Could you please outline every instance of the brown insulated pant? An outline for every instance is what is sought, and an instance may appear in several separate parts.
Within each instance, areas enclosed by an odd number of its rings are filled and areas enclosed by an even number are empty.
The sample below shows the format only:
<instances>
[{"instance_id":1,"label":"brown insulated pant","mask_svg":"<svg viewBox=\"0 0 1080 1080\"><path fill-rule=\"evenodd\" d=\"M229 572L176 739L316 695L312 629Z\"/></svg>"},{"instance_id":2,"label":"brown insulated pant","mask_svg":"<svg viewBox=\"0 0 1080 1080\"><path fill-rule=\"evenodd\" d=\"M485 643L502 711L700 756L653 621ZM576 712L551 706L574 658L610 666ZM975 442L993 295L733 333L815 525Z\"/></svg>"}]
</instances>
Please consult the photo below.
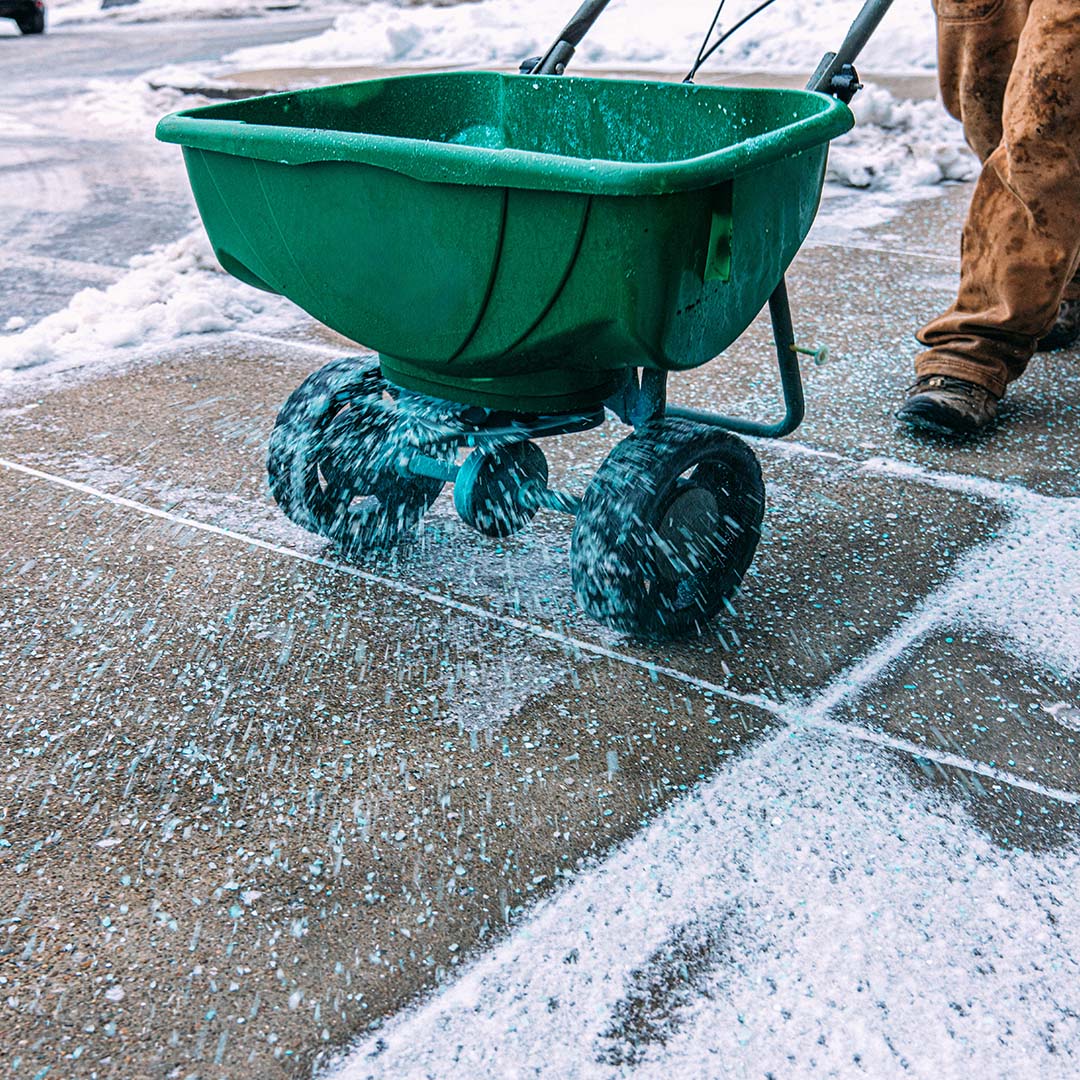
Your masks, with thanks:
<instances>
[{"instance_id":1,"label":"brown insulated pant","mask_svg":"<svg viewBox=\"0 0 1080 1080\"><path fill-rule=\"evenodd\" d=\"M963 234L960 290L956 305L918 333L927 350L915 361L918 375L945 375L976 382L999 396L1026 369L1038 339L1051 328L1063 298L1080 298L1080 110L1080 0L937 0L940 84L947 109L963 122L966 138L983 163Z\"/></svg>"}]
</instances>

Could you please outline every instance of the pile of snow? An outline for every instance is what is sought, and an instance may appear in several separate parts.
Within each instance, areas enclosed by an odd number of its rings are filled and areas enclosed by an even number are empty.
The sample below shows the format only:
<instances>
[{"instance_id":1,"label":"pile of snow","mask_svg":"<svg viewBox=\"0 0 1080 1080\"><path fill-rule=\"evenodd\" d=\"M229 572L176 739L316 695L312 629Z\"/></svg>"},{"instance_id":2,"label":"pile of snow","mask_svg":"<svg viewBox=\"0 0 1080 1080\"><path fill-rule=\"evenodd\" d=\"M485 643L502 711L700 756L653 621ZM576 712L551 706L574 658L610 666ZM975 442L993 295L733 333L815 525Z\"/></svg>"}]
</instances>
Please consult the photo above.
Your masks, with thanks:
<instances>
[{"instance_id":1,"label":"pile of snow","mask_svg":"<svg viewBox=\"0 0 1080 1080\"><path fill-rule=\"evenodd\" d=\"M903 191L936 185L949 181L970 181L978 174L978 162L965 143L961 125L947 114L939 102L900 100L881 87L869 86L852 102L858 125L852 132L833 143L830 156L828 179L844 186L865 189Z\"/></svg>"},{"instance_id":2,"label":"pile of snow","mask_svg":"<svg viewBox=\"0 0 1080 1080\"><path fill-rule=\"evenodd\" d=\"M78 292L66 307L24 330L16 317L4 329L17 332L0 339L0 378L7 383L32 369L101 362L113 351L168 344L187 336L242 328L272 330L292 325L296 319L295 309L285 301L253 289L226 275L216 263L204 232L199 228L180 240L131 259L131 268L121 279L104 289L90 288Z\"/></svg>"},{"instance_id":3,"label":"pile of snow","mask_svg":"<svg viewBox=\"0 0 1080 1080\"><path fill-rule=\"evenodd\" d=\"M407 6L381 0L339 15L333 28L318 36L287 43L240 50L226 59L245 69L392 64L440 65L481 64L513 65L545 50L578 3L574 0L553 6L528 0L483 0L451 7ZM614 0L586 39L574 60L575 67L644 68L684 73L692 63L716 8L712 0ZM825 52L837 49L862 0L781 0L734 36L710 62L716 70L802 71L812 69ZM896 3L862 57L865 69L880 73L932 72L936 63L933 11L928 3ZM754 7L750 0L731 0L725 10L724 26L729 26Z\"/></svg>"},{"instance_id":4,"label":"pile of snow","mask_svg":"<svg viewBox=\"0 0 1080 1080\"><path fill-rule=\"evenodd\" d=\"M205 74L191 68L169 67L150 72L132 79L90 79L82 93L72 99L71 109L81 122L87 122L103 129L111 135L141 136L152 141L157 121L166 114L184 108L192 108L210 103L205 98L185 94L181 88L186 86L209 87L214 81Z\"/></svg>"}]
</instances>

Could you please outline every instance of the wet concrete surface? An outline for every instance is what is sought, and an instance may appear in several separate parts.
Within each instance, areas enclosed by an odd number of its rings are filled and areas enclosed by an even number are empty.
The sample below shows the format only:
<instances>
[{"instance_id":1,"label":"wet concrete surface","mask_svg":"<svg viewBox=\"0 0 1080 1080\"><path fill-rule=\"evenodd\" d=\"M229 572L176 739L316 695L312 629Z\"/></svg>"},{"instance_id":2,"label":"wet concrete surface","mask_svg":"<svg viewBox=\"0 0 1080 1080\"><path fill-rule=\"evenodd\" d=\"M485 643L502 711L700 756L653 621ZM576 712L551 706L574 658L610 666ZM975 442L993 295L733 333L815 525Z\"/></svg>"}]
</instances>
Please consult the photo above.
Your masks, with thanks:
<instances>
[{"instance_id":1,"label":"wet concrete surface","mask_svg":"<svg viewBox=\"0 0 1080 1080\"><path fill-rule=\"evenodd\" d=\"M899 479L874 477L818 457L793 455L762 446L768 503L767 531L734 615L721 620L715 633L698 640L661 646L622 641L619 646L652 663L685 668L738 694L761 694L777 702L789 701L830 681L908 616L944 580L965 552L987 540L1004 519L999 508L978 498L964 498ZM309 546L311 538L281 521L264 488L265 449L276 410L319 360L285 346L242 344L215 360L193 350L150 368L52 395L36 408L12 418L0 442L3 454L135 499L270 540ZM572 519L544 513L528 532L495 544L463 526L452 509L448 490L428 517L421 542L390 556L363 563L369 570L404 577L414 586L540 621L580 638L608 643L614 640L577 610L570 587L568 554ZM626 429L614 422L596 433L546 442L554 483L580 493ZM933 520L937 542L928 548L923 531Z\"/></svg>"},{"instance_id":2,"label":"wet concrete surface","mask_svg":"<svg viewBox=\"0 0 1080 1080\"><path fill-rule=\"evenodd\" d=\"M298 1075L322 1047L336 1045L448 973L541 896L767 730L769 715L621 664L556 649L503 629L479 633L475 620L313 567L8 474L0 478L5 517L21 526L2 546L7 631L0 642L6 736L0 872L4 900L5 1051L28 1069L48 1064L56 1075Z\"/></svg>"},{"instance_id":3,"label":"wet concrete surface","mask_svg":"<svg viewBox=\"0 0 1080 1080\"><path fill-rule=\"evenodd\" d=\"M636 669L356 581L347 575L162 522L33 480L4 476L9 518L22 526L2 554L7 581L4 687L12 752L4 836L9 895L19 913L9 929L10 995L18 1003L13 1045L26 1060L63 1062L80 1047L105 1075L137 1065L160 1076L181 1065L215 1075L300 1075L315 1057L442 980L584 859L598 855L779 722L768 712ZM573 610L566 573L567 523L549 516L522 537L495 546L458 525L444 499L419 540L368 571L548 626L575 642L594 642L780 703L811 695L891 634L1006 516L995 504L904 481L863 475L852 465L762 448L770 494L769 531L735 617L704 639L660 650L608 637ZM235 344L215 360L193 349L138 371L56 393L6 418L2 455L118 496L317 556L321 547L280 520L265 495L261 466L271 416L314 359L290 344ZM1006 708L992 738L966 738L946 726L905 723L890 680L840 717L856 725L928 743L1062 787L1076 779L1071 743L1042 748L1059 730L1050 718ZM987 830L1009 843L1057 841L1074 811L1021 792L915 759L920 782L948 782ZM594 470L615 430L553 449L553 466L573 480ZM1000 694L985 680L966 692L988 708ZM966 679L981 677L970 652L955 658ZM952 712L960 728L979 719L961 700ZM936 650L918 650L916 663L947 664ZM48 1016L48 1034L35 1051L36 1030Z\"/></svg>"},{"instance_id":4,"label":"wet concrete surface","mask_svg":"<svg viewBox=\"0 0 1080 1080\"><path fill-rule=\"evenodd\" d=\"M993 439L955 448L915 441L894 429L889 415L909 373L912 326L948 301L952 270L925 238L958 227L962 190L916 208L853 251L822 243L805 250L790 275L797 326L805 340L838 343L834 364L808 373L808 424L787 447L758 444L768 487L767 533L735 613L696 641L658 649L602 632L574 609L566 567L569 521L546 513L523 536L495 544L464 529L444 494L415 541L355 573L281 517L265 492L264 451L277 407L308 372L346 346L304 320L277 340L210 335L96 378L77 373L8 394L0 420L0 499L4 508L0 668L7 748L0 825L4 1052L24 1075L301 1076L315 1059L445 980L566 878L774 730L822 714L867 755L898 753L917 782L937 784L999 843L1047 851L1073 835L1077 783L1076 682L965 626L935 625L888 653L971 554L1000 535L1013 513L1005 484L1063 499L1076 493L1069 355L1037 363L1014 397L1017 414ZM776 410L769 330L760 320L726 357L673 383L673 398L729 412ZM621 434L618 425L545 445L559 481L579 491ZM874 468L879 457L935 470L899 476ZM45 479L16 472L8 462L42 469Z\"/></svg>"}]
</instances>

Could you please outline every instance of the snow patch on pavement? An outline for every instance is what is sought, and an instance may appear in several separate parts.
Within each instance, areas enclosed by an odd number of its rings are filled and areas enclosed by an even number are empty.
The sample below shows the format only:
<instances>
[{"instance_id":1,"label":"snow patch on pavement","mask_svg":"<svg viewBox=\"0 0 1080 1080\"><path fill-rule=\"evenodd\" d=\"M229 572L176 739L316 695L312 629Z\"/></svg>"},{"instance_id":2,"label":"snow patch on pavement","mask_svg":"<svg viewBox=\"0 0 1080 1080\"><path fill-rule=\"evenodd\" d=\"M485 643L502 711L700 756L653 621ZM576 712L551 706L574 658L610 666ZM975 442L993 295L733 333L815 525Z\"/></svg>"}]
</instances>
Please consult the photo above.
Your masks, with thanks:
<instances>
[{"instance_id":1,"label":"snow patch on pavement","mask_svg":"<svg viewBox=\"0 0 1080 1080\"><path fill-rule=\"evenodd\" d=\"M802 710L791 710L792 729L731 765L537 910L509 938L474 963L455 984L370 1037L332 1074L338 1080L381 1077L562 1076L591 1077L712 1075L752 1060L757 1075L968 1076L983 1070L996 1075L1075 1076L1080 1053L1080 1022L1073 990L1080 972L1080 853L1075 844L1062 854L1001 851L954 806L913 786L878 748L861 758L848 740L831 742L818 732L835 706L875 683L889 663L937 626L960 624L990 630L1033 661L1069 675L1080 673L1080 504L1016 492L1011 526L962 561L956 573L900 631ZM1053 825L1072 812L1051 803L1037 812ZM1074 716L1074 705L1060 702L1049 722Z\"/></svg>"},{"instance_id":2,"label":"snow patch on pavement","mask_svg":"<svg viewBox=\"0 0 1080 1080\"><path fill-rule=\"evenodd\" d=\"M44 133L40 127L29 122L25 118L6 111L0 111L0 138L24 138L40 136Z\"/></svg>"},{"instance_id":3,"label":"snow patch on pavement","mask_svg":"<svg viewBox=\"0 0 1080 1080\"><path fill-rule=\"evenodd\" d=\"M17 333L0 339L0 384L10 384L32 372L37 375L63 367L121 362L132 350L165 345L188 336L243 328L274 331L296 323L296 310L288 302L253 289L226 275L216 263L205 235L200 228L177 241L130 260L130 270L117 282L103 289L89 288L76 293L66 308Z\"/></svg>"},{"instance_id":4,"label":"snow patch on pavement","mask_svg":"<svg viewBox=\"0 0 1080 1080\"><path fill-rule=\"evenodd\" d=\"M925 630L953 622L982 629L1010 643L1012 649L1036 665L1052 665L1060 676L1080 676L1080 500L1050 498L976 477L942 477L916 466L893 460L871 459L862 465L867 471L929 483L1001 502L1012 509L1014 517L1002 534L963 557L951 579L923 602Z\"/></svg>"},{"instance_id":5,"label":"snow patch on pavement","mask_svg":"<svg viewBox=\"0 0 1080 1080\"><path fill-rule=\"evenodd\" d=\"M568 682L572 677L570 666L553 663L550 658L532 655L528 647L492 657L486 656L483 649L478 649L475 656L457 661L456 667L446 672L443 682L446 693L447 710L443 722L457 726L460 730L472 733L497 731L528 707Z\"/></svg>"},{"instance_id":6,"label":"snow patch on pavement","mask_svg":"<svg viewBox=\"0 0 1080 1080\"><path fill-rule=\"evenodd\" d=\"M1002 852L961 811L914 787L883 754L853 755L851 745L790 733L739 760L538 909L522 928L476 963L448 990L372 1035L334 1075L339 1080L382 1077L617 1077L750 1075L803 1076L866 1076L1075 1075L1080 1036L1074 990L1080 971L1080 854Z\"/></svg>"},{"instance_id":7,"label":"snow patch on pavement","mask_svg":"<svg viewBox=\"0 0 1080 1080\"><path fill-rule=\"evenodd\" d=\"M984 560L973 554L966 561L966 574L954 600L959 615L964 620L1012 643L1015 650L1037 665L1053 665L1059 674L1074 677L1080 675L1080 512L1072 501L1063 505L1048 505L1039 516L1025 516L1018 520Z\"/></svg>"},{"instance_id":8,"label":"snow patch on pavement","mask_svg":"<svg viewBox=\"0 0 1080 1080\"><path fill-rule=\"evenodd\" d=\"M843 242L854 234L863 233L894 219L910 202L939 195L945 184L974 181L980 171L977 159L966 145L961 125L949 116L938 101L917 102L898 98L884 88L870 85L852 102L857 123L855 129L832 143L822 204L811 238L820 242Z\"/></svg>"}]
</instances>

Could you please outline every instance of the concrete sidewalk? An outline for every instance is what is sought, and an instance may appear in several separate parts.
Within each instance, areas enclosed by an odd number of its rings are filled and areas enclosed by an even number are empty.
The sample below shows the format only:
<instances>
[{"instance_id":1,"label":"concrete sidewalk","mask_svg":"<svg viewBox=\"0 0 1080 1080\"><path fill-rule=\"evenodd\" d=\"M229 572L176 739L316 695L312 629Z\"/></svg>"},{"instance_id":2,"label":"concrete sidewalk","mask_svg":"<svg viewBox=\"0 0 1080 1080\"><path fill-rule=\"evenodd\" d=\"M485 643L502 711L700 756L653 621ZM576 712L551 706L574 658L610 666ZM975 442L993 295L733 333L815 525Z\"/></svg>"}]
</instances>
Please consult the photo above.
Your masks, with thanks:
<instances>
[{"instance_id":1,"label":"concrete sidewalk","mask_svg":"<svg viewBox=\"0 0 1080 1080\"><path fill-rule=\"evenodd\" d=\"M957 447L921 442L896 429L890 415L909 376L912 329L947 300L965 191L957 188L843 248L811 242L789 277L797 327L806 340L833 345L836 362L808 376L808 423L791 442L759 446L770 497L765 538L736 613L700 639L658 649L605 634L574 609L566 570L569 520L544 514L525 535L494 544L461 526L444 494L418 541L394 555L351 568L283 520L264 491L265 446L277 408L305 375L347 347L309 322L297 336L205 335L137 367L8 404L0 429L0 493L9 523L0 547L5 582L0 660L7 744L0 832L4 1052L16 1076L303 1077L314 1062L453 975L563 881L771 733L804 724L851 750L896 759L918 783L936 783L1001 844L1050 853L1075 837L1080 786L1076 678L967 618L951 578L966 557L1023 520L1074 512L1080 373L1076 353L1040 359L1008 404L1006 425L992 438ZM677 400L736 413L776 410L769 329L759 321L724 358L672 383ZM544 446L562 486L581 489L623 432L615 426Z\"/></svg>"}]
</instances>

